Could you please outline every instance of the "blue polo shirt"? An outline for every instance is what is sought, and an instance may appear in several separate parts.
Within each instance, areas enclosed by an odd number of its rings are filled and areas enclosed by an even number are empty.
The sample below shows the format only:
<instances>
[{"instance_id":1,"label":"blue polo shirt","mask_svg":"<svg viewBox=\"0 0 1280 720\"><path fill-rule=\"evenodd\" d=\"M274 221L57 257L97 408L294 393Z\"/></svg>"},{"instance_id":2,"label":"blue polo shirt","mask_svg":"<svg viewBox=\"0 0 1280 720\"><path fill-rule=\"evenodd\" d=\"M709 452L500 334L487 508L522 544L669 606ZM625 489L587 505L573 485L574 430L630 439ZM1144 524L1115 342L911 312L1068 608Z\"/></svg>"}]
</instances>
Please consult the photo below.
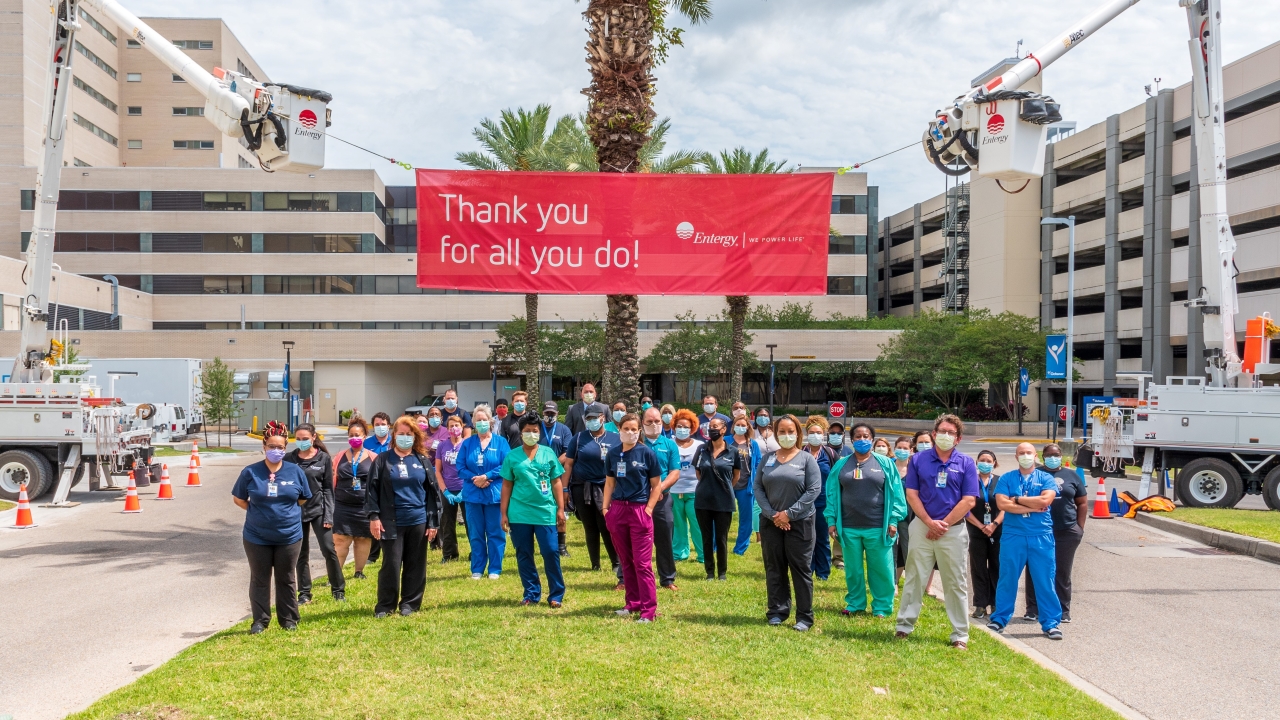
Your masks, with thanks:
<instances>
[{"instance_id":1,"label":"blue polo shirt","mask_svg":"<svg viewBox=\"0 0 1280 720\"><path fill-rule=\"evenodd\" d=\"M249 503L243 529L243 539L253 544L273 546L293 544L302 540L302 509L297 502L301 499L310 499L312 495L305 473L298 465L285 462L274 475L275 495L270 494L271 473L264 460L244 467L233 487L231 495Z\"/></svg>"},{"instance_id":2,"label":"blue polo shirt","mask_svg":"<svg viewBox=\"0 0 1280 720\"><path fill-rule=\"evenodd\" d=\"M396 525L403 527L426 523L426 486L427 478L426 469L416 456L411 454L404 458L394 455L388 459L387 466L390 476L387 480L393 487Z\"/></svg>"},{"instance_id":3,"label":"blue polo shirt","mask_svg":"<svg viewBox=\"0 0 1280 720\"><path fill-rule=\"evenodd\" d=\"M1037 497L1045 490L1057 491L1057 481L1052 475L1037 468L1025 476L1017 469L1001 475L996 484L995 494L1001 494L1010 498L1019 497ZM1041 512L1032 512L1025 515L1005 512L1002 531L1004 535L1033 536L1051 535L1053 531L1053 514L1048 510Z\"/></svg>"},{"instance_id":4,"label":"blue polo shirt","mask_svg":"<svg viewBox=\"0 0 1280 720\"><path fill-rule=\"evenodd\" d=\"M660 435L657 439L651 440L645 435L644 442L654 453L657 460L658 473L661 481L665 481L672 470L678 471L681 467L679 449L674 440L668 437Z\"/></svg>"},{"instance_id":5,"label":"blue polo shirt","mask_svg":"<svg viewBox=\"0 0 1280 720\"><path fill-rule=\"evenodd\" d=\"M910 459L903 483L904 489L915 489L919 494L920 500L929 516L935 520L945 519L963 498L969 496L977 498L981 491L975 461L957 450L952 450L949 460L944 463L938 457L933 448L915 454Z\"/></svg>"},{"instance_id":6,"label":"blue polo shirt","mask_svg":"<svg viewBox=\"0 0 1280 720\"><path fill-rule=\"evenodd\" d=\"M599 438L593 437L589 431L583 431L572 438L565 449L565 456L574 462L572 470L571 484L579 484L588 483L603 484L606 476L605 459L611 449L622 446L618 434L605 432Z\"/></svg>"},{"instance_id":7,"label":"blue polo shirt","mask_svg":"<svg viewBox=\"0 0 1280 720\"><path fill-rule=\"evenodd\" d=\"M549 447L555 454L557 458L564 453L573 436L566 425L556 421L550 428L544 420L541 424L541 430L539 444Z\"/></svg>"},{"instance_id":8,"label":"blue polo shirt","mask_svg":"<svg viewBox=\"0 0 1280 720\"><path fill-rule=\"evenodd\" d=\"M699 422L699 428L696 435L704 441L709 441L708 428L711 421L715 419L720 419L724 424L726 428L726 432L732 433L732 419L720 412L716 412L713 416L709 417L704 414L700 413L696 416Z\"/></svg>"},{"instance_id":9,"label":"blue polo shirt","mask_svg":"<svg viewBox=\"0 0 1280 720\"><path fill-rule=\"evenodd\" d=\"M370 428L370 434L364 439L364 448L376 454L381 454L389 449L390 443L392 439L392 435L389 428L386 438L380 441Z\"/></svg>"},{"instance_id":10,"label":"blue polo shirt","mask_svg":"<svg viewBox=\"0 0 1280 720\"><path fill-rule=\"evenodd\" d=\"M500 470L506 455L511 450L505 438L496 433L491 433L486 447L482 447L479 435L474 434L462 441L457 451L456 462L457 472L462 481L462 494L464 502L477 504L496 505L500 503L502 484ZM484 475L490 483L486 488L480 488L474 484L473 477Z\"/></svg>"},{"instance_id":11,"label":"blue polo shirt","mask_svg":"<svg viewBox=\"0 0 1280 720\"><path fill-rule=\"evenodd\" d=\"M647 504L650 496L650 478L659 477L660 471L657 458L653 450L641 443L636 444L631 450L623 452L621 443L609 449L606 461L607 476L615 478L615 486L611 500ZM618 471L621 464L625 464L625 474L619 475Z\"/></svg>"}]
</instances>

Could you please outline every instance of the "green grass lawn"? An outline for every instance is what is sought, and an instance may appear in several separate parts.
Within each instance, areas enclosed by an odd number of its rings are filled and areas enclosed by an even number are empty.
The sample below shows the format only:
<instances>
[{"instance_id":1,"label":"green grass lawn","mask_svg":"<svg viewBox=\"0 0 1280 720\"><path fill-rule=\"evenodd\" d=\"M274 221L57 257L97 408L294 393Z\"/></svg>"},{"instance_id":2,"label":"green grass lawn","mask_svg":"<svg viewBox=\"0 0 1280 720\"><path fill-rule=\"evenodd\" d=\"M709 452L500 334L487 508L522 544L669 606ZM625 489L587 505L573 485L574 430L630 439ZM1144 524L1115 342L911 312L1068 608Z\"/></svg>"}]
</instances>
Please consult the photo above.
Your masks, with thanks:
<instances>
[{"instance_id":1,"label":"green grass lawn","mask_svg":"<svg viewBox=\"0 0 1280 720\"><path fill-rule=\"evenodd\" d=\"M1231 509L1221 508L1194 508L1180 507L1169 515L1173 519L1270 541L1280 543L1280 512L1265 510Z\"/></svg>"},{"instance_id":2,"label":"green grass lawn","mask_svg":"<svg viewBox=\"0 0 1280 720\"><path fill-rule=\"evenodd\" d=\"M190 457L191 454L189 450L180 450L167 446L155 446L153 455L157 457ZM244 451L228 447L212 447L200 446L200 452L202 455L210 453L231 454L236 454Z\"/></svg>"},{"instance_id":3,"label":"green grass lawn","mask_svg":"<svg viewBox=\"0 0 1280 720\"><path fill-rule=\"evenodd\" d=\"M10 509L15 507L16 503L4 500L0 500L0 512Z\"/></svg>"},{"instance_id":4,"label":"green grass lawn","mask_svg":"<svg viewBox=\"0 0 1280 720\"><path fill-rule=\"evenodd\" d=\"M946 646L949 631L941 605L929 598L918 629L907 641L894 640L892 619L842 618L843 577L817 584L817 625L808 633L766 626L762 563L755 544L744 559L731 555L728 582L705 582L700 564L680 563L679 593L659 590L659 622L647 626L612 615L624 602L609 573L591 572L577 521L570 520L572 557L566 560L567 592L563 609L517 606L522 594L510 544L501 581L473 581L464 562L440 566L438 553L431 553L424 610L412 617L373 618L377 568L368 568L369 580L348 580L346 605L333 602L317 580L316 602L303 608L299 631L284 633L274 623L265 634L250 637L247 620L186 650L167 663L73 717L114 719L261 718L838 718L861 717L890 718L1104 718L1117 716L1054 675L974 628L967 653Z\"/></svg>"}]
</instances>

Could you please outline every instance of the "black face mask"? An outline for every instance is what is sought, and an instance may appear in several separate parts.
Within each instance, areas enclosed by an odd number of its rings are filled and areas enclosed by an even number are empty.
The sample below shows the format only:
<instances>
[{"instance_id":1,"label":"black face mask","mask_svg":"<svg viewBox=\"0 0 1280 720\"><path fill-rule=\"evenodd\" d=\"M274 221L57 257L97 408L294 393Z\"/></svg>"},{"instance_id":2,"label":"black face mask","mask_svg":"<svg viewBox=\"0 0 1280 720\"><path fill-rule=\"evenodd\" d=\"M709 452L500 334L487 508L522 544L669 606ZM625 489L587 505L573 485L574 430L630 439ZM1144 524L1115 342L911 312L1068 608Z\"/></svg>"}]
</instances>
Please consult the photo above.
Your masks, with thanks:
<instances>
[{"instance_id":1,"label":"black face mask","mask_svg":"<svg viewBox=\"0 0 1280 720\"><path fill-rule=\"evenodd\" d=\"M557 420L558 416L554 416L549 414L544 416L544 421L549 424L554 424Z\"/></svg>"},{"instance_id":2,"label":"black face mask","mask_svg":"<svg viewBox=\"0 0 1280 720\"><path fill-rule=\"evenodd\" d=\"M710 440L715 441L720 440L722 436L721 430L714 428L708 428L708 436Z\"/></svg>"}]
</instances>

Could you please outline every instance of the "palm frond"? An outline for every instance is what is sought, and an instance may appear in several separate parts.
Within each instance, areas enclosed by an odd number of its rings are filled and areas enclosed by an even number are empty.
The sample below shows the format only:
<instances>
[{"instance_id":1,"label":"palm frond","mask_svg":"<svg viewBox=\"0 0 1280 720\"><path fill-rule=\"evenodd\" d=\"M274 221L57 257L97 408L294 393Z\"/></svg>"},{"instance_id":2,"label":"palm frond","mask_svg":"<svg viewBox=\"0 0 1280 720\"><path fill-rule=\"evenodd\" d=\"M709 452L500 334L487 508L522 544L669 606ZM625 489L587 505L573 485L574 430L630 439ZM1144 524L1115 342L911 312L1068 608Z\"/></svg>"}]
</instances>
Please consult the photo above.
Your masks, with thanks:
<instances>
[{"instance_id":1,"label":"palm frond","mask_svg":"<svg viewBox=\"0 0 1280 720\"><path fill-rule=\"evenodd\" d=\"M723 150L717 154L708 153L701 158L700 163L708 174L768 174L792 172L792 168L786 166L786 160L777 161L769 159L769 152L767 148L755 154L740 146L732 150Z\"/></svg>"},{"instance_id":2,"label":"palm frond","mask_svg":"<svg viewBox=\"0 0 1280 720\"><path fill-rule=\"evenodd\" d=\"M711 4L711 0L669 0L670 4L682 15L689 19L692 24L699 24L710 20L712 16Z\"/></svg>"}]
</instances>

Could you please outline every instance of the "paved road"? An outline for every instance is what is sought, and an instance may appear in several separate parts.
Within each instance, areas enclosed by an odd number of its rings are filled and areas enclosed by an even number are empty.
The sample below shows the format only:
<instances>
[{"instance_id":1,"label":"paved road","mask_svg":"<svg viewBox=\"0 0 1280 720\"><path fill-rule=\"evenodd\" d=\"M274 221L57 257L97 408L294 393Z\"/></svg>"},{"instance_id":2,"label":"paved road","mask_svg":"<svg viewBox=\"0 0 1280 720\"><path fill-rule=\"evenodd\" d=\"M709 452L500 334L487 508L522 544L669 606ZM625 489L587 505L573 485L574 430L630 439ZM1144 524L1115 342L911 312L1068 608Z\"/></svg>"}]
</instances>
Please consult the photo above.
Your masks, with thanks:
<instances>
[{"instance_id":1,"label":"paved road","mask_svg":"<svg viewBox=\"0 0 1280 720\"><path fill-rule=\"evenodd\" d=\"M205 453L202 489L185 489L185 471L173 469L186 461L172 462L175 501L154 501L154 487L141 490L143 514L123 515L117 493L72 491L70 499L84 503L74 510L33 509L39 528L19 531L10 529L15 511L0 512L0 595L10 611L0 649L0 714L11 713L16 720L60 718L159 665L185 647L248 616L247 573L240 536L243 513L232 504L228 491L248 457L222 457Z\"/></svg>"}]
</instances>

